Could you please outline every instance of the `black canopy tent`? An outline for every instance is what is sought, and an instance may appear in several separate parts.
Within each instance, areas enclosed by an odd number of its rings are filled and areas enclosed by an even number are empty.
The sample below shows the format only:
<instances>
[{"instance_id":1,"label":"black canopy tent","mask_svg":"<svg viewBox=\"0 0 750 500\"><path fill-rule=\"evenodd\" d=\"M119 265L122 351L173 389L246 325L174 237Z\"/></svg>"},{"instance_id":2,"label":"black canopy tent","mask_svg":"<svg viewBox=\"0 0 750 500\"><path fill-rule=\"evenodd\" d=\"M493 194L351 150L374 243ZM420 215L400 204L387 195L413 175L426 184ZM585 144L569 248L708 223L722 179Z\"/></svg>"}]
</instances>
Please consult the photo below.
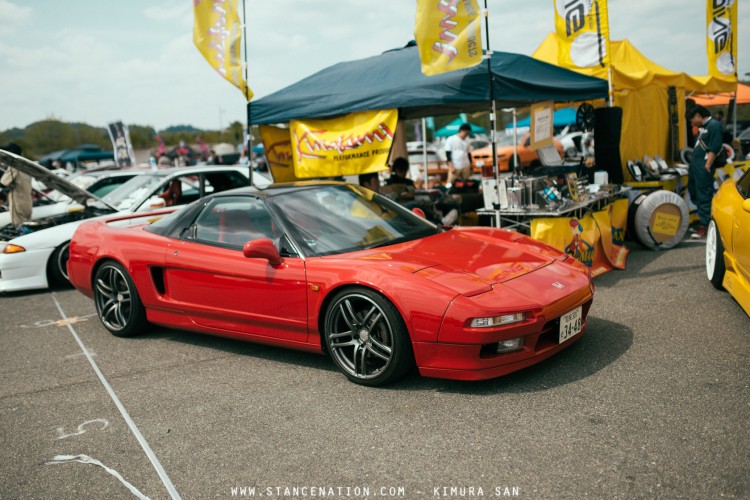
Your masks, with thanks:
<instances>
[{"instance_id":1,"label":"black canopy tent","mask_svg":"<svg viewBox=\"0 0 750 500\"><path fill-rule=\"evenodd\" d=\"M413 41L406 46L363 59L335 64L283 89L248 104L248 116L251 124L285 123L292 119L332 117L357 111L398 108L401 119L485 110L489 108L488 70L486 64L429 77L422 75L418 50ZM501 107L522 106L541 101L550 100L561 102L606 98L608 93L608 83L604 80L583 75L518 54L495 52L491 58L493 88L496 105Z\"/></svg>"}]
</instances>

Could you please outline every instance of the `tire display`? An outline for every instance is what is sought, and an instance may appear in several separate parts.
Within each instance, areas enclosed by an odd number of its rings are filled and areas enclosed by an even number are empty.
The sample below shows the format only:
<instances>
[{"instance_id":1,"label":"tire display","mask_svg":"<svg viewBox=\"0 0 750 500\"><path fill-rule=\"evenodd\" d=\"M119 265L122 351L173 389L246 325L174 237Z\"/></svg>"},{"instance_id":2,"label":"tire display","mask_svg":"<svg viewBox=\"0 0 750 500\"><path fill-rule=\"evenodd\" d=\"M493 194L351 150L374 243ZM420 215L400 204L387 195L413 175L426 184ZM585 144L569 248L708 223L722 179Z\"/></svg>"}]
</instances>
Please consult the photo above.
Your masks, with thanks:
<instances>
[{"instance_id":1,"label":"tire display","mask_svg":"<svg viewBox=\"0 0 750 500\"><path fill-rule=\"evenodd\" d=\"M634 199L629 209L628 218L628 231L635 241L644 246L653 250L662 250L672 248L682 240L687 232L689 223L689 213L687 205L683 198L671 191L659 190L639 195Z\"/></svg>"}]
</instances>

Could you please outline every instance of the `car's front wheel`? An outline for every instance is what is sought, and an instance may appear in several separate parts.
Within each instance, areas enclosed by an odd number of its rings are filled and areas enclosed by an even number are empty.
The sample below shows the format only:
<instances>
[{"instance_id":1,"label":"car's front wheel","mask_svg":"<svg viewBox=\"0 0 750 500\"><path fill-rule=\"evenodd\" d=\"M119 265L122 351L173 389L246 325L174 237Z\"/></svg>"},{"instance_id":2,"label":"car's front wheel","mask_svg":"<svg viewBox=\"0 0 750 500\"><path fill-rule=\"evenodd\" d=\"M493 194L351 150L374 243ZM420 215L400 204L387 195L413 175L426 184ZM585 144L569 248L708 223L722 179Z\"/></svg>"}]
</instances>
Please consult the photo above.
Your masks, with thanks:
<instances>
[{"instance_id":1,"label":"car's front wheel","mask_svg":"<svg viewBox=\"0 0 750 500\"><path fill-rule=\"evenodd\" d=\"M707 228L706 237L706 269L708 278L716 289L723 289L723 279L726 271L724 257L724 250L720 235L715 221L711 220Z\"/></svg>"},{"instance_id":2,"label":"car's front wheel","mask_svg":"<svg viewBox=\"0 0 750 500\"><path fill-rule=\"evenodd\" d=\"M94 282L94 299L97 313L102 323L113 335L123 337L130 337L142 332L147 326L146 313L134 283L123 266L116 262L110 261L104 263L97 269Z\"/></svg>"},{"instance_id":3,"label":"car's front wheel","mask_svg":"<svg viewBox=\"0 0 750 500\"><path fill-rule=\"evenodd\" d=\"M70 286L67 269L67 264L69 257L69 252L70 242L67 241L55 249L51 255L47 269L52 283L61 286Z\"/></svg>"},{"instance_id":4,"label":"car's front wheel","mask_svg":"<svg viewBox=\"0 0 750 500\"><path fill-rule=\"evenodd\" d=\"M396 380L405 374L413 364L413 358L411 342L404 322L394 305L378 293L364 288L342 290L334 296L326 313L323 332L327 350L340 370L352 381L360 384L372 386L382 385Z\"/></svg>"}]
</instances>

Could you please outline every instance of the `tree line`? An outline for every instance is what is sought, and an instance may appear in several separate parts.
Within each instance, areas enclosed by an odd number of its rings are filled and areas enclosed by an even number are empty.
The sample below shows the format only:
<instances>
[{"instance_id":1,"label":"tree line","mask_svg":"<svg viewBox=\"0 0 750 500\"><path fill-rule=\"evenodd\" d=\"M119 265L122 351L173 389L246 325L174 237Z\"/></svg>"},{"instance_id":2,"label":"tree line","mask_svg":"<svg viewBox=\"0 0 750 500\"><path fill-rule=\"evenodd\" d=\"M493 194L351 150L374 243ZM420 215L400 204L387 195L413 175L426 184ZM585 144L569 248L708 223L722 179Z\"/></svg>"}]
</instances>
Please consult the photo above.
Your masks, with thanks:
<instances>
[{"instance_id":1,"label":"tree line","mask_svg":"<svg viewBox=\"0 0 750 500\"><path fill-rule=\"evenodd\" d=\"M94 144L106 150L112 150L112 144L106 128L93 126L83 123L69 123L54 119L47 119L30 124L24 128L13 128L0 132L0 147L13 141L21 146L27 158L37 159L52 152L67 149L74 149L83 144ZM183 141L188 144L195 144L198 136L208 144L224 142L239 144L244 140L243 132L244 128L242 122L234 121L225 130L201 130L188 125L175 126L159 131L158 134L168 149L179 144ZM156 149L158 145L155 127L139 125L128 125L131 141L135 149Z\"/></svg>"}]
</instances>

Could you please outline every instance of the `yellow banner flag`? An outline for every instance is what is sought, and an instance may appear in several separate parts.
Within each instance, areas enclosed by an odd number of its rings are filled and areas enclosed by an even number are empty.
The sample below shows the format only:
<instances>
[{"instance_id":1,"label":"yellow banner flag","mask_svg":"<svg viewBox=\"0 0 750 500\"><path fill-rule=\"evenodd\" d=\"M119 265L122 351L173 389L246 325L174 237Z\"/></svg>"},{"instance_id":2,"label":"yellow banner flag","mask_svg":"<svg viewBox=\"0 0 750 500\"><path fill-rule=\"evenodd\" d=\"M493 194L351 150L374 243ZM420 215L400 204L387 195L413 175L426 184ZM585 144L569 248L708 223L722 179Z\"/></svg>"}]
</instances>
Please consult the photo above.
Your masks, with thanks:
<instances>
[{"instance_id":1,"label":"yellow banner flag","mask_svg":"<svg viewBox=\"0 0 750 500\"><path fill-rule=\"evenodd\" d=\"M417 0L416 20L414 33L420 56L423 74L430 76L477 65L482 61L481 34L481 18L477 0Z\"/></svg>"},{"instance_id":2,"label":"yellow banner flag","mask_svg":"<svg viewBox=\"0 0 750 500\"><path fill-rule=\"evenodd\" d=\"M264 146L264 152L268 165L273 177L274 182L292 182L298 180L294 172L290 131L288 128L266 125L259 125L261 140Z\"/></svg>"},{"instance_id":3,"label":"yellow banner flag","mask_svg":"<svg viewBox=\"0 0 750 500\"><path fill-rule=\"evenodd\" d=\"M290 125L294 166L296 177L301 178L324 177L359 174L379 171L385 169L398 119L398 111L390 110L357 112L333 119L291 120Z\"/></svg>"},{"instance_id":4,"label":"yellow banner flag","mask_svg":"<svg viewBox=\"0 0 750 500\"><path fill-rule=\"evenodd\" d=\"M713 76L732 81L737 81L737 14L738 4L737 0L706 0L706 24L708 67L708 73Z\"/></svg>"},{"instance_id":5,"label":"yellow banner flag","mask_svg":"<svg viewBox=\"0 0 750 500\"><path fill-rule=\"evenodd\" d=\"M241 42L242 36L241 25L237 10L237 0L193 0L194 6L194 23L193 36L194 44L212 67L245 95L247 101L251 100L253 94L247 85L242 73L241 54Z\"/></svg>"},{"instance_id":6,"label":"yellow banner flag","mask_svg":"<svg viewBox=\"0 0 750 500\"><path fill-rule=\"evenodd\" d=\"M558 41L558 65L572 69L581 68L600 68L593 75L607 79L607 68L610 64L609 53L609 33L607 0L553 0L555 8L555 24Z\"/></svg>"}]
</instances>

